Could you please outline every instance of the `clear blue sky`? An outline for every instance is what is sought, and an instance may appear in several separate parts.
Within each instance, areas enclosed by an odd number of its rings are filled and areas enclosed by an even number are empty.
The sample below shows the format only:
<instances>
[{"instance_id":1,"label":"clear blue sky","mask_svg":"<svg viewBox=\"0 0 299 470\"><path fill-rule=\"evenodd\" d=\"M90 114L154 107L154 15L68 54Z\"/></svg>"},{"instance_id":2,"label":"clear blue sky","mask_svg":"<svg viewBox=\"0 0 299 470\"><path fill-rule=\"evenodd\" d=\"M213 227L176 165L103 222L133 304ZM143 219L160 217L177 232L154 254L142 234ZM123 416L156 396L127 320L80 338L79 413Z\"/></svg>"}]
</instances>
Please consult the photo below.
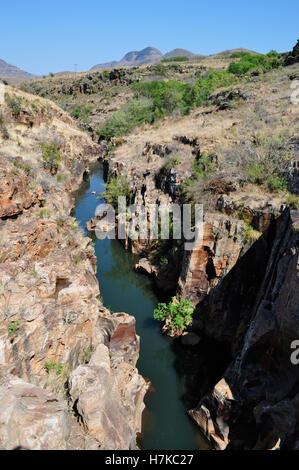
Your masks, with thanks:
<instances>
[{"instance_id":1,"label":"clear blue sky","mask_svg":"<svg viewBox=\"0 0 299 470\"><path fill-rule=\"evenodd\" d=\"M74 69L74 64L78 64L78 70L87 70L97 63L121 59L124 54L131 50L140 50L147 46L157 47L164 53L176 47L186 48L196 53L209 54L232 48L243 47L267 53L271 48L280 51L291 50L298 37L299 0L182 0L150 0L146 2L142 0L108 0L104 1L88 0L55 0L49 1L43 0L1 1L0 12L0 58L20 67L32 73L43 74Z\"/></svg>"}]
</instances>

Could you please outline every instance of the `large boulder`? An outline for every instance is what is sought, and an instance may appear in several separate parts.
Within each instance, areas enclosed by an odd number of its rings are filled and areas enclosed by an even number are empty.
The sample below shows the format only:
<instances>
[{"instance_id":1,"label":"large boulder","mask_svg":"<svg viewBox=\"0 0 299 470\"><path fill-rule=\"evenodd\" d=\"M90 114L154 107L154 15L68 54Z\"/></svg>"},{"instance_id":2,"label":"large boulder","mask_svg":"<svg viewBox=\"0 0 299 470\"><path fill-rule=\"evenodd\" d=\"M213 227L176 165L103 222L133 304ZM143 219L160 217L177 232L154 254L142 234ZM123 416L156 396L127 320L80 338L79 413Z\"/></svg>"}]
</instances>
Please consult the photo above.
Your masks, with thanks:
<instances>
[{"instance_id":1,"label":"large boulder","mask_svg":"<svg viewBox=\"0 0 299 470\"><path fill-rule=\"evenodd\" d=\"M112 370L110 357L114 354L109 352L108 348L102 344L97 347L88 365L82 365L72 372L70 379L70 396L75 409L83 423L85 428L98 442L100 450L123 450L136 448L136 433L141 431L141 415L144 407L143 399L147 386L144 380L134 367L124 362L117 365L117 370Z\"/></svg>"},{"instance_id":2,"label":"large boulder","mask_svg":"<svg viewBox=\"0 0 299 470\"><path fill-rule=\"evenodd\" d=\"M49 450L54 449L61 450L67 448L67 441L70 431L67 416L67 406L59 402L56 398L40 387L27 383L21 379L12 375L5 375L0 378L0 448L7 450L17 449L44 450Z\"/></svg>"}]
</instances>

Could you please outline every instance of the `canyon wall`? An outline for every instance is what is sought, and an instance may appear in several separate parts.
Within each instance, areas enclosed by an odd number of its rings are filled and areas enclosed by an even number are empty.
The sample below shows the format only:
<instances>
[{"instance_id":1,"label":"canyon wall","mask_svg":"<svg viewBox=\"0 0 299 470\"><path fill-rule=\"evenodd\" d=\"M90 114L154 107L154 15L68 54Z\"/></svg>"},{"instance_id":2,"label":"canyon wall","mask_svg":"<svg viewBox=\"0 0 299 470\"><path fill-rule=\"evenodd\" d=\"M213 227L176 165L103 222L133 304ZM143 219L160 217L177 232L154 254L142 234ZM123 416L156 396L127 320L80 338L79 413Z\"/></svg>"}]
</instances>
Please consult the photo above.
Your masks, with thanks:
<instances>
[{"instance_id":1,"label":"canyon wall","mask_svg":"<svg viewBox=\"0 0 299 470\"><path fill-rule=\"evenodd\" d=\"M265 449L274 447L291 448L298 446L298 395L298 367L291 363L291 342L299 338L298 314L298 212L292 211L273 194L254 192L240 180L218 178L214 183L215 203L204 212L203 237L192 250L185 250L183 245L172 245L167 254L168 264L153 262L156 246L140 239L136 241L126 240L126 247L143 257L135 267L138 271L151 276L158 287L169 294L175 292L178 297L188 298L195 306L192 326L188 328L187 334L208 337L219 342L228 344L233 360L224 374L209 395L200 398L199 405L188 412L200 427L214 448ZM125 172L133 190L133 203L138 206L153 203L170 205L176 198L181 180L175 169L171 171L159 170L156 164L147 162L147 167L137 166L112 158L107 165L108 179ZM154 153L164 157L170 147L165 144L155 146ZM148 142L144 152L148 152L151 146Z\"/></svg>"},{"instance_id":2,"label":"canyon wall","mask_svg":"<svg viewBox=\"0 0 299 470\"><path fill-rule=\"evenodd\" d=\"M230 343L232 351L233 361L227 369L222 380L217 384L211 393L201 399L197 407L189 412L193 419L197 422L212 444L218 449L231 448L252 448L257 449L284 448L298 448L299 436L298 422L299 410L298 388L299 380L299 368L291 360L293 341L298 340L299 324L298 258L299 246L299 221L298 212L286 209L282 215L270 224L269 228L236 264L227 276L210 293L205 302L198 304L193 329L207 332L210 336Z\"/></svg>"},{"instance_id":3,"label":"canyon wall","mask_svg":"<svg viewBox=\"0 0 299 470\"><path fill-rule=\"evenodd\" d=\"M135 331L135 319L124 313L112 315L102 304L98 282L95 274L96 262L94 251L89 238L84 237L75 220L70 214L75 201L70 193L77 189L90 164L101 158L101 148L93 143L90 137L78 129L73 119L50 102L5 86L5 102L0 108L0 229L1 233L0 266L0 448L5 449L136 449L136 435L141 429L141 415L144 407L143 398L148 386L136 368L139 351L139 340Z\"/></svg>"}]
</instances>

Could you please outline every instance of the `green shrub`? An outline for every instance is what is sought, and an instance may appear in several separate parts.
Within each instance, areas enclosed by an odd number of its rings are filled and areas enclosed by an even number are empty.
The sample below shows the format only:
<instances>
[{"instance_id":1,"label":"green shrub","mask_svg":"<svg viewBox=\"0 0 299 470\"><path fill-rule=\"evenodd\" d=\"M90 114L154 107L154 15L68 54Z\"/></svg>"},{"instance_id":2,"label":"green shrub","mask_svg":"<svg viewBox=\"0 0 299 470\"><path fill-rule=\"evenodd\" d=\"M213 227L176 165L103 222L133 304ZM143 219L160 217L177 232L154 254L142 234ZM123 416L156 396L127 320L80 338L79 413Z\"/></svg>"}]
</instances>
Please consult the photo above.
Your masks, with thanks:
<instances>
[{"instance_id":1,"label":"green shrub","mask_svg":"<svg viewBox=\"0 0 299 470\"><path fill-rule=\"evenodd\" d=\"M93 352L91 348L87 346L86 345L83 349L82 363L84 364L88 364L89 363Z\"/></svg>"},{"instance_id":2,"label":"green shrub","mask_svg":"<svg viewBox=\"0 0 299 470\"><path fill-rule=\"evenodd\" d=\"M287 205L288 205L293 209L299 210L299 195L291 194L289 194L286 200Z\"/></svg>"},{"instance_id":3,"label":"green shrub","mask_svg":"<svg viewBox=\"0 0 299 470\"><path fill-rule=\"evenodd\" d=\"M249 181L254 184L261 185L264 183L265 173L265 166L262 164L251 163L247 171Z\"/></svg>"},{"instance_id":4,"label":"green shrub","mask_svg":"<svg viewBox=\"0 0 299 470\"><path fill-rule=\"evenodd\" d=\"M193 175L196 179L200 179L204 178L208 175L215 171L215 166L210 157L210 156L203 152L200 157L199 159L194 159L194 160L192 164Z\"/></svg>"},{"instance_id":5,"label":"green shrub","mask_svg":"<svg viewBox=\"0 0 299 470\"><path fill-rule=\"evenodd\" d=\"M57 142L53 141L53 142L49 144L41 143L40 145L43 153L42 154L43 167L48 169L52 172L56 172L58 170L59 166L59 162L61 159L61 155L59 150L59 146Z\"/></svg>"},{"instance_id":6,"label":"green shrub","mask_svg":"<svg viewBox=\"0 0 299 470\"><path fill-rule=\"evenodd\" d=\"M190 59L189 57L185 56L177 56L170 58L166 58L162 59L161 63L172 62L182 62L189 61Z\"/></svg>"},{"instance_id":7,"label":"green shrub","mask_svg":"<svg viewBox=\"0 0 299 470\"><path fill-rule=\"evenodd\" d=\"M281 175L270 172L268 166L265 164L260 164L252 163L249 167L246 172L248 176L248 180L253 184L260 185L274 192L283 191L287 189L287 182Z\"/></svg>"},{"instance_id":8,"label":"green shrub","mask_svg":"<svg viewBox=\"0 0 299 470\"><path fill-rule=\"evenodd\" d=\"M120 137L130 132L134 128L141 125L146 122L151 122L152 120L151 103L148 102L148 100L140 99L133 99L112 115L101 129L97 131L100 139L111 140L112 137Z\"/></svg>"},{"instance_id":9,"label":"green shrub","mask_svg":"<svg viewBox=\"0 0 299 470\"><path fill-rule=\"evenodd\" d=\"M6 94L5 93L5 97L7 105L11 108L13 115L17 116L20 114L21 110L21 98L17 97L11 97L10 95Z\"/></svg>"},{"instance_id":10,"label":"green shrub","mask_svg":"<svg viewBox=\"0 0 299 470\"><path fill-rule=\"evenodd\" d=\"M262 55L260 54L252 55L249 53L243 53L240 57L240 62L231 62L228 68L228 72L232 73L232 74L241 76L246 74L250 71L256 70L265 71L280 67L279 66L278 56L274 55Z\"/></svg>"},{"instance_id":11,"label":"green shrub","mask_svg":"<svg viewBox=\"0 0 299 470\"><path fill-rule=\"evenodd\" d=\"M281 56L280 55L277 51L273 50L269 51L266 55L268 57L273 57L277 58Z\"/></svg>"},{"instance_id":12,"label":"green shrub","mask_svg":"<svg viewBox=\"0 0 299 470\"><path fill-rule=\"evenodd\" d=\"M168 76L168 72L167 67L162 65L163 64L156 64L152 66L151 65L150 70L153 72L159 75L164 76Z\"/></svg>"},{"instance_id":13,"label":"green shrub","mask_svg":"<svg viewBox=\"0 0 299 470\"><path fill-rule=\"evenodd\" d=\"M109 141L113 137L120 137L130 132L133 128L141 125L144 123L153 123L156 119L165 117L177 110L183 114L187 114L192 109L202 105L213 91L219 88L230 86L238 82L238 79L232 74L226 71L216 71L209 74L207 78L201 78L193 85L188 84L173 80L154 80L149 82L143 81L132 84L136 97L113 114L113 115L97 133L100 139L105 139ZM164 68L161 64L160 67Z\"/></svg>"},{"instance_id":14,"label":"green shrub","mask_svg":"<svg viewBox=\"0 0 299 470\"><path fill-rule=\"evenodd\" d=\"M261 232L258 231L253 228L248 222L244 221L245 229L243 233L244 241L247 242L251 241L255 241L259 239L261 235Z\"/></svg>"},{"instance_id":15,"label":"green shrub","mask_svg":"<svg viewBox=\"0 0 299 470\"><path fill-rule=\"evenodd\" d=\"M232 74L226 71L214 71L206 78L200 77L197 81L193 86L189 85L186 89L183 98L184 106L184 110L186 114L192 109L196 107L202 106L211 94L212 93L219 88L228 87L237 83L238 79Z\"/></svg>"},{"instance_id":16,"label":"green shrub","mask_svg":"<svg viewBox=\"0 0 299 470\"><path fill-rule=\"evenodd\" d=\"M10 337L14 335L13 334L20 328L20 321L18 320L17 320L10 322L10 324L8 326L8 333Z\"/></svg>"},{"instance_id":17,"label":"green shrub","mask_svg":"<svg viewBox=\"0 0 299 470\"><path fill-rule=\"evenodd\" d=\"M266 177L264 185L267 186L270 191L275 192L282 191L286 191L288 186L288 185L287 181L283 179L278 176L269 176L268 174L268 177Z\"/></svg>"},{"instance_id":18,"label":"green shrub","mask_svg":"<svg viewBox=\"0 0 299 470\"><path fill-rule=\"evenodd\" d=\"M240 58L244 55L246 55L246 52L235 52L231 54L230 57L231 58Z\"/></svg>"},{"instance_id":19,"label":"green shrub","mask_svg":"<svg viewBox=\"0 0 299 470\"><path fill-rule=\"evenodd\" d=\"M55 359L50 359L50 360L46 362L45 367L46 371L49 373L52 371L56 372L57 375L61 375L64 365L63 363L59 363L54 360Z\"/></svg>"},{"instance_id":20,"label":"green shrub","mask_svg":"<svg viewBox=\"0 0 299 470\"><path fill-rule=\"evenodd\" d=\"M168 158L167 159L165 163L164 162L163 168L170 170L176 166L178 166L180 164L180 160L178 156L173 156Z\"/></svg>"},{"instance_id":21,"label":"green shrub","mask_svg":"<svg viewBox=\"0 0 299 470\"><path fill-rule=\"evenodd\" d=\"M45 218L49 218L51 216L50 212L46 209L42 209L38 212L37 216L38 214L38 217L43 219Z\"/></svg>"},{"instance_id":22,"label":"green shrub","mask_svg":"<svg viewBox=\"0 0 299 470\"><path fill-rule=\"evenodd\" d=\"M152 80L154 81L148 82L142 81L134 84L133 88L138 97L145 97L151 100L152 104L152 110L155 119L157 117L162 117L174 111L173 110L182 106L182 99L183 93L187 85L186 85L174 80L164 81Z\"/></svg>"},{"instance_id":23,"label":"green shrub","mask_svg":"<svg viewBox=\"0 0 299 470\"><path fill-rule=\"evenodd\" d=\"M164 321L168 318L170 318L169 326L173 329L184 330L192 323L192 315L195 308L193 304L189 300L182 298L178 303L174 296L168 304L164 303L159 303L157 307L154 311L154 318L161 321Z\"/></svg>"},{"instance_id":24,"label":"green shrub","mask_svg":"<svg viewBox=\"0 0 299 470\"><path fill-rule=\"evenodd\" d=\"M102 196L104 196L107 203L117 207L118 199L119 196L125 196L129 203L131 198L132 193L131 192L131 188L126 176L124 175L120 175L114 178L113 178L105 185L106 189Z\"/></svg>"},{"instance_id":25,"label":"green shrub","mask_svg":"<svg viewBox=\"0 0 299 470\"><path fill-rule=\"evenodd\" d=\"M288 135L282 134L274 134L267 136L263 136L256 139L253 145L247 150L248 154L247 158L246 155L243 163L249 181L254 184L260 185L271 191L283 191L287 190L288 184L288 172L292 155L292 151L288 143L289 139ZM246 158L248 159L246 163Z\"/></svg>"},{"instance_id":26,"label":"green shrub","mask_svg":"<svg viewBox=\"0 0 299 470\"><path fill-rule=\"evenodd\" d=\"M87 104L87 105L81 107L77 105L71 109L70 114L73 118L78 119L82 119L80 120L88 124L89 118L89 116L92 108L91 104Z\"/></svg>"}]
</instances>

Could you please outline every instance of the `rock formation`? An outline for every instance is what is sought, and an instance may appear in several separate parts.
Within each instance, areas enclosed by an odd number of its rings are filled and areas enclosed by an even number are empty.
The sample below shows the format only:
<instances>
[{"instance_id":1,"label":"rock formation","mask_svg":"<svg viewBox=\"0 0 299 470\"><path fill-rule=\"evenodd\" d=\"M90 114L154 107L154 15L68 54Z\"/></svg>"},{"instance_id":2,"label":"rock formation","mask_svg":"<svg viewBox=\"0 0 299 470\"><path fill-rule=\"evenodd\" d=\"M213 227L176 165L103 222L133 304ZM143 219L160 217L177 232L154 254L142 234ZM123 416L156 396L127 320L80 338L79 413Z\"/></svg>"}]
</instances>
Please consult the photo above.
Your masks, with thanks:
<instances>
[{"instance_id":1,"label":"rock formation","mask_svg":"<svg viewBox=\"0 0 299 470\"><path fill-rule=\"evenodd\" d=\"M279 440L280 446L295 447L299 437L298 420L298 391L299 371L297 366L291 362L291 343L298 338L299 326L298 265L299 240L298 235L298 213L286 210L277 220L273 221L262 238L256 242L223 280L222 284L211 291L206 305L198 305L194 328L201 323L200 331L206 331L210 336L230 342L234 359L224 374L226 397L219 398L219 384L215 386L214 390L200 401L196 409L190 411L190 414L199 425L216 448L243 448L268 449L273 447Z\"/></svg>"},{"instance_id":2,"label":"rock formation","mask_svg":"<svg viewBox=\"0 0 299 470\"><path fill-rule=\"evenodd\" d=\"M74 203L71 192L77 189L90 163L101 157L101 148L93 143L90 137L80 131L72 119L50 102L6 87L6 102L1 108L1 130L5 125L6 137L0 137L1 153L0 187L0 228L1 234L0 267L0 445L2 449L22 448L27 449L123 449L136 448L136 434L141 428L141 415L144 405L142 400L148 386L135 367L138 358L139 340L135 332L135 319L124 313L112 315L102 305L98 283L95 274L96 265L94 251L89 238L83 236L70 213ZM55 172L51 171L49 165L55 165Z\"/></svg>"}]
</instances>

